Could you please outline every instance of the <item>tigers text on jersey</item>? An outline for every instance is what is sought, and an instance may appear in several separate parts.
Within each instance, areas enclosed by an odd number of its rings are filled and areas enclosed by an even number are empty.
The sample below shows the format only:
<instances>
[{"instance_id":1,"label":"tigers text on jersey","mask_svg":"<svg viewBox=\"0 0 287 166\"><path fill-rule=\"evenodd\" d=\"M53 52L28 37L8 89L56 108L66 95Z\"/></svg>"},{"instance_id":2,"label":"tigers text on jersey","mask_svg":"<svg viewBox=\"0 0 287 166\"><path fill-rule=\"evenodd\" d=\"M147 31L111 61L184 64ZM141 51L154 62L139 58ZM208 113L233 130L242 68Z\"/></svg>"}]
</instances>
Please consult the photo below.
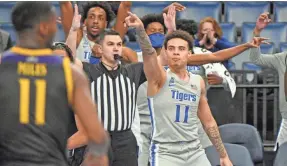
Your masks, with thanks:
<instances>
[{"instance_id":1,"label":"tigers text on jersey","mask_svg":"<svg viewBox=\"0 0 287 166\"><path fill-rule=\"evenodd\" d=\"M199 75L195 75L190 73L190 77L189 82L185 82L179 79L176 74L172 73L168 68L167 73L167 80L164 85L160 90L158 94L153 97L148 97L149 107L151 114L153 129L152 139L156 142L163 143L181 142L186 141L186 142L191 141L198 139L197 120L197 116L198 106L200 98L201 92L200 82L201 78Z\"/></svg>"}]
</instances>

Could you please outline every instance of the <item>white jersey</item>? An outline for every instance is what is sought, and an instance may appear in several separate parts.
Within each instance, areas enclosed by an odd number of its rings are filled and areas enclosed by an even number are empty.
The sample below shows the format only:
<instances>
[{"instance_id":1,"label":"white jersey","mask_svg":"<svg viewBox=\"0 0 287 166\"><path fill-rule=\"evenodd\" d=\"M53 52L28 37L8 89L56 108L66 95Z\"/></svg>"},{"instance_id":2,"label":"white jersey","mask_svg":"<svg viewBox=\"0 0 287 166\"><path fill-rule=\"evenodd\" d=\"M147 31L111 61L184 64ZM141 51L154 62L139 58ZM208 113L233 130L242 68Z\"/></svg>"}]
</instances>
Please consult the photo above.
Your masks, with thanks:
<instances>
[{"instance_id":1,"label":"white jersey","mask_svg":"<svg viewBox=\"0 0 287 166\"><path fill-rule=\"evenodd\" d=\"M91 41L87 38L86 34L84 34L83 37L80 42L77 48L77 50L76 54L77 58L81 60L83 62L89 62L90 58L92 54L92 49L95 43Z\"/></svg>"},{"instance_id":2,"label":"white jersey","mask_svg":"<svg viewBox=\"0 0 287 166\"><path fill-rule=\"evenodd\" d=\"M190 78L188 82L183 81L179 79L177 75L173 73L168 69L167 72L167 79L164 85L160 90L159 93L152 97L148 97L149 107L151 113L152 125L153 127L152 140L156 142L163 143L183 142L187 142L194 141L195 146L198 146L200 143L198 138L197 117L198 106L201 94L201 88L200 84L201 76L190 73Z\"/></svg>"}]
</instances>

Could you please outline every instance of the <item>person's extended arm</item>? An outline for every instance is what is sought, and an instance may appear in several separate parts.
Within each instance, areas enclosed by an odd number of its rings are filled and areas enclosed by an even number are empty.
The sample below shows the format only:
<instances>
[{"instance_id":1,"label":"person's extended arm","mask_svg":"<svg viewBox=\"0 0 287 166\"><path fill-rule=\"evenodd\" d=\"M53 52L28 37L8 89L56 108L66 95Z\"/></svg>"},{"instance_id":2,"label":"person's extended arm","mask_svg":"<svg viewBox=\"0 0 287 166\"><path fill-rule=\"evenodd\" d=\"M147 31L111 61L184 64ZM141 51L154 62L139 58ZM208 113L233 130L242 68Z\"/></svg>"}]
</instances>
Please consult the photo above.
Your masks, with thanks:
<instances>
[{"instance_id":1,"label":"person's extended arm","mask_svg":"<svg viewBox=\"0 0 287 166\"><path fill-rule=\"evenodd\" d=\"M81 15L79 15L78 10L78 6L75 4L74 8L75 10L73 19L71 27L69 31L68 36L66 40L66 43L72 51L74 59L75 58L76 58L77 41L77 31L79 30L80 26L81 19Z\"/></svg>"},{"instance_id":2,"label":"person's extended arm","mask_svg":"<svg viewBox=\"0 0 287 166\"><path fill-rule=\"evenodd\" d=\"M69 1L62 1L58 3L60 3L61 15L61 20L63 28L63 29L65 33L66 39L69 36L70 30L72 26L74 13L72 3ZM77 31L77 47L79 43L83 36L82 28L79 28Z\"/></svg>"},{"instance_id":3,"label":"person's extended arm","mask_svg":"<svg viewBox=\"0 0 287 166\"><path fill-rule=\"evenodd\" d=\"M223 143L221 139L217 124L214 118L211 113L210 108L207 101L206 96L205 82L201 79L201 93L198 110L198 116L204 128L204 129L210 140L213 144L219 154L221 160L225 160L225 162L230 162L229 159L228 155L226 151Z\"/></svg>"},{"instance_id":4,"label":"person's extended arm","mask_svg":"<svg viewBox=\"0 0 287 166\"><path fill-rule=\"evenodd\" d=\"M188 60L188 65L202 65L208 63L222 62L231 58L250 48L254 47L258 47L260 45L256 45L255 46L254 41L251 42L243 44L230 48L218 51L213 53L207 54L199 54L195 56L190 56ZM264 38L260 38L262 42L263 41L267 39ZM257 44L261 44L261 42L260 42Z\"/></svg>"},{"instance_id":5,"label":"person's extended arm","mask_svg":"<svg viewBox=\"0 0 287 166\"><path fill-rule=\"evenodd\" d=\"M254 47L253 49L251 49L249 57L252 62L259 65L272 68L276 68L280 66L279 63L284 62L285 62L286 54L286 53L271 54L267 54L261 55L260 48L255 49ZM256 25L253 31L253 35L257 37L260 36L261 31L271 22L271 19L268 17L270 13L266 12L264 13L263 13L257 18ZM255 41L257 41L256 39Z\"/></svg>"},{"instance_id":6,"label":"person's extended arm","mask_svg":"<svg viewBox=\"0 0 287 166\"><path fill-rule=\"evenodd\" d=\"M88 138L84 128L83 127L80 121L77 116L76 114L75 116L76 125L78 130L78 131L69 138L68 141L67 147L69 150L74 149L80 147L81 147L88 144Z\"/></svg>"},{"instance_id":7,"label":"person's extended arm","mask_svg":"<svg viewBox=\"0 0 287 166\"><path fill-rule=\"evenodd\" d=\"M97 109L91 96L88 81L85 75L82 70L72 65L72 74L74 82L73 95L73 109L77 117L77 122L82 122L77 124L78 127L83 126L77 129L80 131L74 135L80 135L78 139L72 136L73 140L69 140L69 145L82 145L82 143L87 143L88 138L89 149L93 151L92 153L96 155L106 155L109 145L109 138L106 133L101 123L98 118L97 113ZM74 140L81 142L70 142ZM82 135L86 135L87 140L86 138ZM72 146L67 148L73 148Z\"/></svg>"},{"instance_id":8,"label":"person's extended arm","mask_svg":"<svg viewBox=\"0 0 287 166\"><path fill-rule=\"evenodd\" d=\"M133 50L132 49L127 47L123 47L122 54L123 60L127 62L128 63L133 63L138 62L138 60L137 53Z\"/></svg>"},{"instance_id":9,"label":"person's extended arm","mask_svg":"<svg viewBox=\"0 0 287 166\"><path fill-rule=\"evenodd\" d=\"M165 73L162 67L158 61L157 59L157 55L156 51L152 46L148 36L145 31L144 26L142 22L135 14L131 13L129 13L129 15L126 19L125 21L128 26L133 27L134 27L136 31L136 35L137 39L142 51L143 56L144 70L147 80L149 85L156 85L151 87L159 87L164 84L165 78ZM154 90L155 92L158 90Z\"/></svg>"},{"instance_id":10,"label":"person's extended arm","mask_svg":"<svg viewBox=\"0 0 287 166\"><path fill-rule=\"evenodd\" d=\"M73 7L71 2L67 1L60 1L62 2L58 2L60 3L61 15L61 20L63 28L64 31L66 36L68 36L70 29L72 25L73 19Z\"/></svg>"},{"instance_id":11,"label":"person's extended arm","mask_svg":"<svg viewBox=\"0 0 287 166\"><path fill-rule=\"evenodd\" d=\"M116 25L115 23L114 30L117 31L120 35L122 39L123 39L127 32L128 28L124 26L124 22L126 17L128 16L128 12L130 11L132 4L132 2L130 1L123 1L125 2L121 2L119 6L116 20Z\"/></svg>"}]
</instances>

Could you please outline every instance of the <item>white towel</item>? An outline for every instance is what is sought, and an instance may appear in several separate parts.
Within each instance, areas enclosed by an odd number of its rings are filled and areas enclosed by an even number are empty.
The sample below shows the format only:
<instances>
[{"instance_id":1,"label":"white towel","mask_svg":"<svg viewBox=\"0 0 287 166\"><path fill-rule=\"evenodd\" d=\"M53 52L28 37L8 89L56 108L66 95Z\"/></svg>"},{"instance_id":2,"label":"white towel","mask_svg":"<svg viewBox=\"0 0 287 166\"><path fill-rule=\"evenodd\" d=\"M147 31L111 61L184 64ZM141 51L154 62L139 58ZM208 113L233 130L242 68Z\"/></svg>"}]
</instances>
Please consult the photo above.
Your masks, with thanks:
<instances>
[{"instance_id":1,"label":"white towel","mask_svg":"<svg viewBox=\"0 0 287 166\"><path fill-rule=\"evenodd\" d=\"M236 92L236 84L234 80L231 76L230 74L223 64L219 63L207 63L209 64L202 65L205 69L205 74L207 78L207 75L212 73L216 73L224 79L227 83L228 87L227 89L230 90L232 97L233 98ZM197 47L194 47L193 49L194 53L198 54L205 53L211 53L211 52L205 49Z\"/></svg>"}]
</instances>

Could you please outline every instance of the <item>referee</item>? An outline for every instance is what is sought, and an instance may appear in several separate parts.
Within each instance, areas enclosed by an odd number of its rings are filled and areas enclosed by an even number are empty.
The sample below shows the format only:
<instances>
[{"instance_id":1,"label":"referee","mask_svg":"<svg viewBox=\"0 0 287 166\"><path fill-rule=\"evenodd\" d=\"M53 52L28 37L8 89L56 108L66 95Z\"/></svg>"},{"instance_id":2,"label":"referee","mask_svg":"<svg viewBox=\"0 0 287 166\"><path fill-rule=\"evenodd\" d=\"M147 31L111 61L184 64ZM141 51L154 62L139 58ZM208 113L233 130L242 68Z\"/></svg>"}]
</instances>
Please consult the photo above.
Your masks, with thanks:
<instances>
[{"instance_id":1,"label":"referee","mask_svg":"<svg viewBox=\"0 0 287 166\"><path fill-rule=\"evenodd\" d=\"M139 86L146 81L146 78L143 71L143 63L138 63L126 65L120 65L119 60L122 54L122 40L119 34L115 31L106 29L101 32L97 38L97 43L99 43L101 47L102 57L100 63L96 64L83 63L84 69L91 82L91 88L92 96L97 104L98 110L98 115L105 129L109 132L111 139L111 150L109 156L109 162L111 166L138 166L137 157L137 141L131 129L135 115L137 92ZM69 149L73 149L82 146L86 144L86 140L81 131L79 130L69 142Z\"/></svg>"}]
</instances>

